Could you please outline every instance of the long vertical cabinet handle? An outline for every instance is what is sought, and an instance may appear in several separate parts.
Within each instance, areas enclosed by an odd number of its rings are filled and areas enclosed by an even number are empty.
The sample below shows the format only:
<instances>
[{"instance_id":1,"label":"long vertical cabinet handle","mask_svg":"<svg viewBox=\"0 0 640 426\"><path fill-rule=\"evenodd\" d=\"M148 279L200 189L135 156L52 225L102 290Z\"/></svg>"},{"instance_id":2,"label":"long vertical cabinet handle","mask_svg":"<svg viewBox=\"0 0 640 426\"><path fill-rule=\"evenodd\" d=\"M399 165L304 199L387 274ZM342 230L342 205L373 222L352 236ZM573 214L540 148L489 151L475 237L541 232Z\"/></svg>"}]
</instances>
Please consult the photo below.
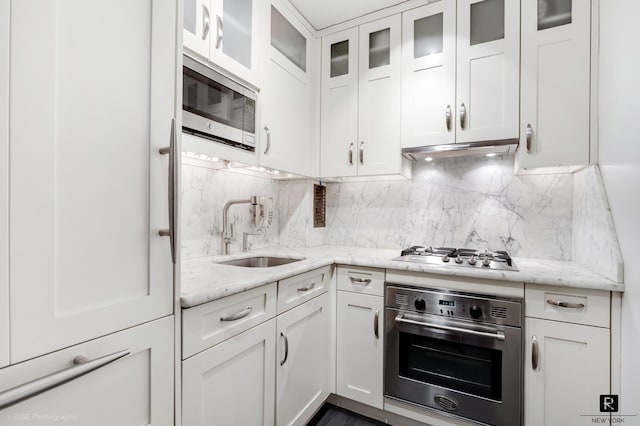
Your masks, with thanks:
<instances>
[{"instance_id":1,"label":"long vertical cabinet handle","mask_svg":"<svg viewBox=\"0 0 640 426\"><path fill-rule=\"evenodd\" d=\"M376 312L374 316L374 335L376 339L379 339L379 310L376 310Z\"/></svg>"},{"instance_id":2,"label":"long vertical cabinet handle","mask_svg":"<svg viewBox=\"0 0 640 426\"><path fill-rule=\"evenodd\" d=\"M168 178L168 207L169 229L163 229L159 231L159 236L169 236L170 242L172 263L176 264L176 240L175 235L177 227L177 201L176 192L178 185L177 181L178 159L178 153L176 147L176 132L175 119L172 119L171 128L170 143L169 147L161 148L158 152L163 155L169 155Z\"/></svg>"},{"instance_id":3,"label":"long vertical cabinet handle","mask_svg":"<svg viewBox=\"0 0 640 426\"><path fill-rule=\"evenodd\" d=\"M532 153L533 135L533 129L531 125L532 124L527 124L526 129L525 135L526 137L526 145L527 153L530 154Z\"/></svg>"},{"instance_id":4,"label":"long vertical cabinet handle","mask_svg":"<svg viewBox=\"0 0 640 426\"><path fill-rule=\"evenodd\" d=\"M445 119L446 127L447 131L451 131L452 117L452 113L451 106L449 105L447 105L445 112Z\"/></svg>"},{"instance_id":5,"label":"long vertical cabinet handle","mask_svg":"<svg viewBox=\"0 0 640 426\"><path fill-rule=\"evenodd\" d=\"M533 336L532 337L532 349L531 366L534 371L538 369L539 363L539 347L537 339L535 335Z\"/></svg>"},{"instance_id":6,"label":"long vertical cabinet handle","mask_svg":"<svg viewBox=\"0 0 640 426\"><path fill-rule=\"evenodd\" d=\"M220 49L221 44L223 40L223 22L220 16L216 15L216 42L215 47L216 49Z\"/></svg>"},{"instance_id":7,"label":"long vertical cabinet handle","mask_svg":"<svg viewBox=\"0 0 640 426\"><path fill-rule=\"evenodd\" d=\"M364 141L361 141L360 145L359 154L359 160L361 165L364 165Z\"/></svg>"},{"instance_id":8,"label":"long vertical cabinet handle","mask_svg":"<svg viewBox=\"0 0 640 426\"><path fill-rule=\"evenodd\" d=\"M353 165L353 152L354 144L355 143L351 142L349 148L349 164L352 165Z\"/></svg>"},{"instance_id":9,"label":"long vertical cabinet handle","mask_svg":"<svg viewBox=\"0 0 640 426\"><path fill-rule=\"evenodd\" d=\"M206 5L202 4L203 12L203 28L202 39L205 40L207 39L209 31L210 31L210 14L208 9Z\"/></svg>"},{"instance_id":10,"label":"long vertical cabinet handle","mask_svg":"<svg viewBox=\"0 0 640 426\"><path fill-rule=\"evenodd\" d=\"M269 128L266 126L265 125L264 129L266 133L267 140L267 144L265 149L264 154L267 154L270 149L271 141L271 137Z\"/></svg>"},{"instance_id":11,"label":"long vertical cabinet handle","mask_svg":"<svg viewBox=\"0 0 640 426\"><path fill-rule=\"evenodd\" d=\"M17 386L0 393L0 410L1 410L50 390L73 380L102 367L129 354L130 350L124 350L91 360L87 360L83 357L79 356L73 359L74 366L68 368L31 381Z\"/></svg>"},{"instance_id":12,"label":"long vertical cabinet handle","mask_svg":"<svg viewBox=\"0 0 640 426\"><path fill-rule=\"evenodd\" d=\"M284 332L281 332L280 334L284 341L285 352L283 360L280 362L280 366L283 366L287 360L288 356L289 347L288 343L288 339Z\"/></svg>"},{"instance_id":13,"label":"long vertical cabinet handle","mask_svg":"<svg viewBox=\"0 0 640 426\"><path fill-rule=\"evenodd\" d=\"M467 113L465 104L463 103L461 103L459 112L460 116L460 126L463 131L466 127L466 117Z\"/></svg>"}]
</instances>

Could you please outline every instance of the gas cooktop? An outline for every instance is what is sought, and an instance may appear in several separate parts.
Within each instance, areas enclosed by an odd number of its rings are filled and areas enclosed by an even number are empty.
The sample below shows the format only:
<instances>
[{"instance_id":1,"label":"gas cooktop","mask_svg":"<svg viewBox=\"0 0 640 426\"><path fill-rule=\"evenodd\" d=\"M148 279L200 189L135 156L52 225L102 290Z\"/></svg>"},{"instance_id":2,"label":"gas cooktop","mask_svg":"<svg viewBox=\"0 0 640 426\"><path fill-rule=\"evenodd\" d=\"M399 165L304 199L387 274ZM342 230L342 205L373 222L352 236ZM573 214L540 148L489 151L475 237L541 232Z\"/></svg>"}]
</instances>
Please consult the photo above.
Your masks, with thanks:
<instances>
[{"instance_id":1,"label":"gas cooktop","mask_svg":"<svg viewBox=\"0 0 640 426\"><path fill-rule=\"evenodd\" d=\"M399 261L422 263L437 265L447 265L478 268L478 269L518 271L512 259L506 251L493 251L462 248L413 246L402 251L400 256L393 259Z\"/></svg>"}]
</instances>

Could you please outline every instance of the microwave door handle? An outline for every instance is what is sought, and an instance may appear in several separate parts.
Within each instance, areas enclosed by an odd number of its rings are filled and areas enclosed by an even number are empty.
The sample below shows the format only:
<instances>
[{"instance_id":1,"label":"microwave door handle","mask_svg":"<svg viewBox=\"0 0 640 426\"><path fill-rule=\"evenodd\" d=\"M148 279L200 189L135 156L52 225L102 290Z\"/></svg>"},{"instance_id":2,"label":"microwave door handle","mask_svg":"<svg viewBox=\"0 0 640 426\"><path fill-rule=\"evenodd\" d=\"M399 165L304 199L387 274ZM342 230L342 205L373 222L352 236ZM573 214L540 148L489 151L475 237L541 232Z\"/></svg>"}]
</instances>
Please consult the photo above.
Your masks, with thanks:
<instances>
[{"instance_id":1,"label":"microwave door handle","mask_svg":"<svg viewBox=\"0 0 640 426\"><path fill-rule=\"evenodd\" d=\"M421 326L425 327L432 328L459 333L472 335L482 337L487 337L495 339L501 341L505 341L505 334L501 331L496 331L495 333L478 331L469 329L451 326L440 324L436 324L425 322L412 320L404 318L402 314L398 314L395 319L395 322Z\"/></svg>"}]
</instances>

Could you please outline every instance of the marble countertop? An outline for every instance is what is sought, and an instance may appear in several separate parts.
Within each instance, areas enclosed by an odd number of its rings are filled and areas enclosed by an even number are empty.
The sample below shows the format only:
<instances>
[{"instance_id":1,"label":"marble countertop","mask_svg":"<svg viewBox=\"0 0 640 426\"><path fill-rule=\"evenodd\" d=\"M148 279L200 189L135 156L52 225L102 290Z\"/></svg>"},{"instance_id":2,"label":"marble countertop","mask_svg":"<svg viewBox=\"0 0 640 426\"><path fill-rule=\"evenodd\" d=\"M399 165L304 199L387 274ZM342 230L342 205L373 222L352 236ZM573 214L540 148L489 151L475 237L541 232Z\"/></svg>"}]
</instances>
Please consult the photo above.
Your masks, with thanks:
<instances>
[{"instance_id":1,"label":"marble countertop","mask_svg":"<svg viewBox=\"0 0 640 426\"><path fill-rule=\"evenodd\" d=\"M609 280L573 262L540 259L518 258L513 259L519 271L484 270L455 266L425 264L390 260L399 255L399 249L376 249L357 247L327 246L296 249L266 249L226 256L205 257L183 260L181 267L181 304L184 309L309 271L324 266L336 263L346 265L372 267L408 271L508 281L604 290L620 292L624 291L624 284ZM219 264L217 262L253 256L274 256L292 258L304 258L304 260L270 268L246 268Z\"/></svg>"}]
</instances>

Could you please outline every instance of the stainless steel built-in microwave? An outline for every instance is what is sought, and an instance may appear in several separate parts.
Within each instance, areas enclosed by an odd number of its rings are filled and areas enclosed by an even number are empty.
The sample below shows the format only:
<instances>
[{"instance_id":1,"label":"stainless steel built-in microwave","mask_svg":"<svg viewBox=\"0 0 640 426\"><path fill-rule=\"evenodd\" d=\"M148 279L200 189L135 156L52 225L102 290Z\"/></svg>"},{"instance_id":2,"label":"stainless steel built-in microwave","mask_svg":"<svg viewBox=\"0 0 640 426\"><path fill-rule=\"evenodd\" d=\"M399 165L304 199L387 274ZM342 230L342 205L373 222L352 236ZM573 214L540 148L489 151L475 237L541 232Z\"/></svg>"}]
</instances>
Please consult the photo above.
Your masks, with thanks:
<instances>
[{"instance_id":1,"label":"stainless steel built-in microwave","mask_svg":"<svg viewBox=\"0 0 640 426\"><path fill-rule=\"evenodd\" d=\"M183 56L183 108L182 120L183 132L189 133L249 151L255 151L256 141L255 133L256 119L256 93L187 56Z\"/></svg>"}]
</instances>

